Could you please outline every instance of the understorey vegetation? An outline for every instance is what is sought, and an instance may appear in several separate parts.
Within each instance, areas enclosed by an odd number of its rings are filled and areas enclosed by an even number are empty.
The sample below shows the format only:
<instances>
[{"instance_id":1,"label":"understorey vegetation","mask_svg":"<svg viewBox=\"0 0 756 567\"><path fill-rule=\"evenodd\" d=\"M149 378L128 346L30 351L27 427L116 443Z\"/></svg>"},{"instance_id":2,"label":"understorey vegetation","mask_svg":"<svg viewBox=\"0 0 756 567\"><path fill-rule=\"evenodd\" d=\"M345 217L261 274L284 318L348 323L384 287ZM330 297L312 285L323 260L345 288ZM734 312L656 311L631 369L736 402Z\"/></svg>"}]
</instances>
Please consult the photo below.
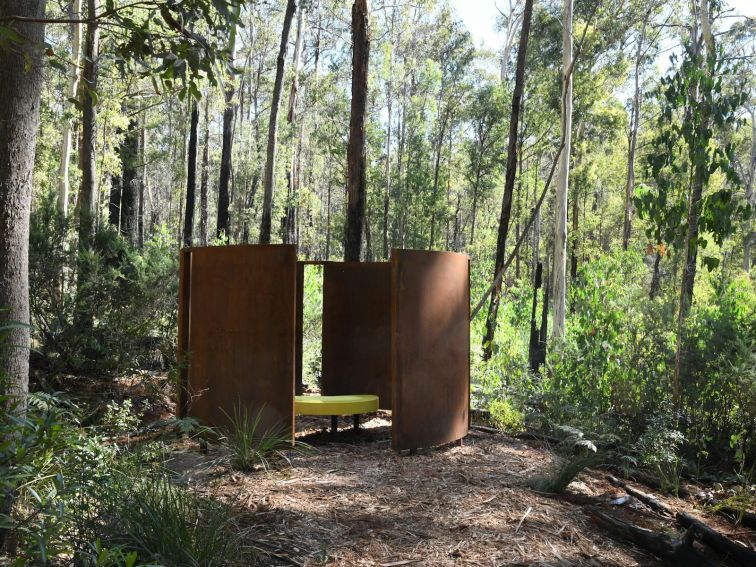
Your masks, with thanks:
<instances>
[{"instance_id":1,"label":"understorey vegetation","mask_svg":"<svg viewBox=\"0 0 756 567\"><path fill-rule=\"evenodd\" d=\"M453 251L470 256L470 399L475 447L433 449L405 467L431 475L462 492L474 484L492 491L474 509L501 505L501 489L547 501L578 503L601 529L665 561L699 562L699 541L712 553L750 565L752 550L732 539L753 537L756 500L756 89L756 21L746 0L412 0L144 0L68 0L57 2L8 0L0 5L0 563L14 565L177 565L335 564L327 549L362 529L387 549L382 565L422 564L425 558L400 559L382 539L394 524L418 521L396 501L350 500L362 506L348 527L319 540L322 550L271 542L294 525L337 525L342 510L253 496L248 484L281 487L344 503L314 476L323 475L345 490L362 488L361 470L376 456L346 449L343 462L325 466L310 443L327 443L322 421L307 422L306 443L284 428L261 431L261 416L239 402L220 429L176 415L185 360L177 360L180 249L189 246L296 244L299 260L387 262L394 248ZM305 392L317 393L321 385L324 266L308 265L304 270L302 367ZM373 425L340 438L387 448L390 414L381 412L364 420ZM653 534L606 512L639 501L660 528ZM446 531L460 536L437 563L462 559L469 519L454 518ZM726 536L668 503L684 505L739 530ZM505 514L518 535L532 512L529 506ZM539 463L505 470L507 450ZM482 480L466 463L495 463L498 469ZM410 491L380 497L413 501ZM587 562L585 553L559 561ZM403 471L394 459L386 470Z\"/></svg>"}]
</instances>

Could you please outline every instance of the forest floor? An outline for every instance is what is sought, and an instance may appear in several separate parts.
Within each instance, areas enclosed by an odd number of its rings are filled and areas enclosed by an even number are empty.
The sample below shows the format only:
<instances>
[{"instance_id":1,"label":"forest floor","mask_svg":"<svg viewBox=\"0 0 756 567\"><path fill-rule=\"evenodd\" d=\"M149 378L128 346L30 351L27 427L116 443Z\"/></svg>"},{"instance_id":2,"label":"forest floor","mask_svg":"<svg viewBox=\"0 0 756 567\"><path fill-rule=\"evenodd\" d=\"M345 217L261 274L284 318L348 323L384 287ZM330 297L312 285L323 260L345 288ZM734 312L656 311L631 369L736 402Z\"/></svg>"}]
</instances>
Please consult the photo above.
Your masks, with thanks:
<instances>
[{"instance_id":1,"label":"forest floor","mask_svg":"<svg viewBox=\"0 0 756 567\"><path fill-rule=\"evenodd\" d=\"M356 433L345 427L333 441L326 432L330 419L297 418L298 438L311 448L289 453L287 466L243 474L218 464L221 449L212 446L208 454L201 454L193 442L176 445L169 466L181 475L181 480L199 492L231 503L252 529L253 544L268 556L267 565L375 565L385 567L408 565L657 565L663 564L640 549L613 540L584 513L591 504L630 523L670 535L681 535L672 519L661 517L632 497L624 506L613 506L609 501L625 493L609 484L604 471L585 470L561 496L551 496L528 489L526 479L547 473L554 455L540 442L523 442L501 433L472 430L463 445L426 450L411 456L397 454L390 447L390 421L385 414L375 414ZM654 495L675 510L693 513L723 533L754 548L756 533L733 525L688 500Z\"/></svg>"}]
</instances>

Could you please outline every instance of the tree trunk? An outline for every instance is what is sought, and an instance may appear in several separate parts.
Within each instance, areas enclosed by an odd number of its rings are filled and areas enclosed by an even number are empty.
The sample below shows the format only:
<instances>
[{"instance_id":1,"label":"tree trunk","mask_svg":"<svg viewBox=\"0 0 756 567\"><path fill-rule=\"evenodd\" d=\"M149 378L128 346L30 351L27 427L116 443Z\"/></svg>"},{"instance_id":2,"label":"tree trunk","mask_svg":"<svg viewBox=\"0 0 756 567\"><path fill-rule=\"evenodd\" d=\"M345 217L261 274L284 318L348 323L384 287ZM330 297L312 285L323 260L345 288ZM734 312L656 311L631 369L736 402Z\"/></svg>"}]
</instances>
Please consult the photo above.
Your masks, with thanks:
<instances>
[{"instance_id":1,"label":"tree trunk","mask_svg":"<svg viewBox=\"0 0 756 567\"><path fill-rule=\"evenodd\" d=\"M217 214L216 237L220 239L224 236L229 239L231 238L229 208L230 202L229 183L232 183L232 160L234 125L236 107L233 101L235 93L235 76L231 73L227 80L227 87L224 94L225 104L222 129L222 146L219 179ZM229 41L230 61L233 66L236 54L236 44L237 24L231 24ZM237 15L241 7L236 7Z\"/></svg>"},{"instance_id":2,"label":"tree trunk","mask_svg":"<svg viewBox=\"0 0 756 567\"><path fill-rule=\"evenodd\" d=\"M355 0L352 9L352 36L353 46L352 69L352 93L350 117L350 132L347 153L347 198L348 202L344 261L359 261L362 241L363 226L365 219L366 183L366 164L365 129L368 89L368 68L370 43L369 30L369 10L367 0Z\"/></svg>"},{"instance_id":3,"label":"tree trunk","mask_svg":"<svg viewBox=\"0 0 756 567\"><path fill-rule=\"evenodd\" d=\"M96 185L96 165L95 156L96 122L97 114L93 94L97 88L99 48L99 26L97 20L87 23L81 88L80 86L80 102L82 111L80 160L81 178L78 200L79 228L79 249L84 250L90 247L94 231L94 225ZM87 13L90 17L95 14L99 6L99 0L87 0Z\"/></svg>"},{"instance_id":4,"label":"tree trunk","mask_svg":"<svg viewBox=\"0 0 756 567\"><path fill-rule=\"evenodd\" d=\"M692 306L697 263L700 211L700 205L702 198L706 174L707 160L703 159L694 165L693 177L688 206L687 223L687 233L684 243L685 262L682 271L679 306L677 324L675 362L672 389L673 403L676 410L681 410L681 378L683 362L683 345L685 337L685 322ZM701 26L708 56L716 57L710 25L708 9L708 0L700 0L701 14ZM708 129L710 121L709 109L704 106L701 110L701 131Z\"/></svg>"},{"instance_id":5,"label":"tree trunk","mask_svg":"<svg viewBox=\"0 0 756 567\"><path fill-rule=\"evenodd\" d=\"M517 57L515 83L512 99L512 106L509 129L508 149L504 192L500 217L493 277L495 284L490 300L486 323L486 330L483 340L483 355L485 361L491 358L501 292L501 281L496 279L504 263L517 164L517 150L518 130L525 79L524 75L533 6L533 0L526 0L523 17Z\"/></svg>"},{"instance_id":6,"label":"tree trunk","mask_svg":"<svg viewBox=\"0 0 756 567\"><path fill-rule=\"evenodd\" d=\"M138 227L139 193L138 188L139 180L137 174L137 164L139 153L139 131L136 119L130 119L127 131L120 145L119 150L121 165L121 195L120 228L121 233L133 247L137 244Z\"/></svg>"},{"instance_id":7,"label":"tree trunk","mask_svg":"<svg viewBox=\"0 0 756 567\"><path fill-rule=\"evenodd\" d=\"M75 106L72 101L77 95L81 54L81 39L82 23L72 23L70 27L71 31L71 60L72 66L70 72L67 94L68 100L63 102L64 120L58 179L58 193L57 208L62 217L66 217L68 213L69 189L69 170L72 145L72 134L74 123ZM69 18L74 19L81 19L82 5L82 0L72 0L69 9Z\"/></svg>"},{"instance_id":8,"label":"tree trunk","mask_svg":"<svg viewBox=\"0 0 756 567\"><path fill-rule=\"evenodd\" d=\"M15 31L26 40L2 53L3 61L0 66L0 173L0 305L3 309L0 316L4 322L13 321L28 325L30 321L29 308L28 262L29 224L37 130L39 121L40 95L43 75L41 57L44 38L44 24L20 22L12 25ZM0 372L5 380L0 383L0 392L17 399L22 411L28 391L28 365L30 333L28 327L17 327L5 333L0 360ZM0 3L0 17L14 15L38 19L44 18L45 1L15 1ZM5 534L4 530L0 530L0 547Z\"/></svg>"},{"instance_id":9,"label":"tree trunk","mask_svg":"<svg viewBox=\"0 0 756 567\"><path fill-rule=\"evenodd\" d=\"M572 75L571 70L573 45L572 32L573 0L564 0L563 27L563 99L561 123L564 141L564 147L560 157L559 175L556 190L554 246L554 265L552 273L553 287L553 321L552 336L557 339L564 336L565 328L566 302L566 267L567 245L567 199L569 187L569 173L571 150L572 108Z\"/></svg>"},{"instance_id":10,"label":"tree trunk","mask_svg":"<svg viewBox=\"0 0 756 567\"><path fill-rule=\"evenodd\" d=\"M392 136L393 74L394 52L392 49L389 55L389 69L386 89L387 111L387 124L385 148L386 148L385 165L385 192L383 198L383 217L382 228L383 258L388 261L389 255L389 241L388 237L389 217L389 209L391 189L391 134ZM395 11L392 11L391 23L388 37L393 38L394 28L394 17Z\"/></svg>"},{"instance_id":11,"label":"tree trunk","mask_svg":"<svg viewBox=\"0 0 756 567\"><path fill-rule=\"evenodd\" d=\"M651 14L649 10L643 20L637 48L634 73L635 79L634 95L631 116L631 127L628 150L628 166L625 191L624 218L623 227L623 250L627 251L631 233L631 225L633 210L632 200L635 183L635 157L641 109L641 86L640 77L647 22Z\"/></svg>"},{"instance_id":12,"label":"tree trunk","mask_svg":"<svg viewBox=\"0 0 756 567\"><path fill-rule=\"evenodd\" d=\"M146 113L140 122L139 149L139 172L138 189L137 236L137 245L140 250L144 247L146 227L145 224L145 198L147 191L148 176L147 173L147 138Z\"/></svg>"},{"instance_id":13,"label":"tree trunk","mask_svg":"<svg viewBox=\"0 0 756 567\"><path fill-rule=\"evenodd\" d=\"M196 182L197 149L198 141L198 134L199 112L197 101L193 101L191 111L189 142L187 161L187 184L184 223L183 244L186 248L192 246L193 236Z\"/></svg>"},{"instance_id":14,"label":"tree trunk","mask_svg":"<svg viewBox=\"0 0 756 567\"><path fill-rule=\"evenodd\" d=\"M297 17L296 38L293 59L293 78L291 86L287 119L291 126L291 145L292 145L290 166L287 175L287 197L282 229L282 241L287 244L295 244L297 240L297 205L300 174L299 173L299 162L301 155L303 129L301 124L297 124L297 102L299 87L299 82L298 78L300 73L303 33L304 7L300 4Z\"/></svg>"},{"instance_id":15,"label":"tree trunk","mask_svg":"<svg viewBox=\"0 0 756 567\"><path fill-rule=\"evenodd\" d=\"M208 240L208 188L209 166L209 101L208 94L205 95L204 114L205 127L204 132L204 143L203 147L200 184L200 246L207 246Z\"/></svg>"},{"instance_id":16,"label":"tree trunk","mask_svg":"<svg viewBox=\"0 0 756 567\"><path fill-rule=\"evenodd\" d=\"M268 136L266 163L264 177L264 187L263 206L259 239L259 244L269 244L271 236L272 208L275 172L277 126L280 101L283 84L286 57L288 46L288 39L292 20L297 8L296 0L288 0L285 12L280 46L277 61L277 66L273 92L271 102Z\"/></svg>"},{"instance_id":17,"label":"tree trunk","mask_svg":"<svg viewBox=\"0 0 756 567\"><path fill-rule=\"evenodd\" d=\"M746 184L745 196L746 202L751 204L752 206L756 205L754 201L754 181L756 177L756 113L750 108L751 124L751 144L749 168ZM752 228L752 220L749 218L746 224L746 228L744 240L743 268L746 272L750 272L752 263L751 258L751 249L754 239L754 234Z\"/></svg>"}]
</instances>

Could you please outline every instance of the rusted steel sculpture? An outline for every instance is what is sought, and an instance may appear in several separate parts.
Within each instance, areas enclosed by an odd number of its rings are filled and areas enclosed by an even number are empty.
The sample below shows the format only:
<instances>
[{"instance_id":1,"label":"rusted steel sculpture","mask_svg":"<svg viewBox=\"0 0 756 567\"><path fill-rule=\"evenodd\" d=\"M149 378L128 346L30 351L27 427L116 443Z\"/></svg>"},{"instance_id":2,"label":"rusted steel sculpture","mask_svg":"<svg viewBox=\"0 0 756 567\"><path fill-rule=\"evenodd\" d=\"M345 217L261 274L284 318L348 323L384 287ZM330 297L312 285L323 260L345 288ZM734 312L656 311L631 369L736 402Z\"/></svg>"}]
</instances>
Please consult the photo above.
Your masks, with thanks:
<instances>
[{"instance_id":1,"label":"rusted steel sculpture","mask_svg":"<svg viewBox=\"0 0 756 567\"><path fill-rule=\"evenodd\" d=\"M393 409L392 443L395 450L416 449L459 441L467 434L469 423L469 259L461 253L393 250L390 263L297 262L295 247L286 245L238 246L189 248L181 251L179 305L180 414L199 418L206 425L225 426L238 403L254 411L264 407L262 428L294 431L294 393L301 391L302 314L304 265L324 264L322 394L327 395L371 394L379 396L380 408Z\"/></svg>"}]
</instances>

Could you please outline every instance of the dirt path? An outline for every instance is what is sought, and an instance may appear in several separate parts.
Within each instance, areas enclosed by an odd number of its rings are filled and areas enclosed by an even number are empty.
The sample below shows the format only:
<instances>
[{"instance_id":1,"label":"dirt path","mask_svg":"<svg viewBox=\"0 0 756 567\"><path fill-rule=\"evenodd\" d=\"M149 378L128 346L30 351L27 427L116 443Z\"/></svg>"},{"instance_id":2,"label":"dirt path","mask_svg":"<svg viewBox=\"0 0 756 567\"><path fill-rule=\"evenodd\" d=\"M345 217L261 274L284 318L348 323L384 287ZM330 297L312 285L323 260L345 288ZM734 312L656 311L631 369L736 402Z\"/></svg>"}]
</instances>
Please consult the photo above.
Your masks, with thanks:
<instances>
[{"instance_id":1,"label":"dirt path","mask_svg":"<svg viewBox=\"0 0 756 567\"><path fill-rule=\"evenodd\" d=\"M550 463L549 452L499 434L472 432L463 446L425 451L413 456L400 456L390 449L388 421L375 417L358 437L347 431L339 433L340 442L332 443L318 429L327 427L327 420L307 422L304 439L312 444L314 449L290 456L291 467L246 475L226 470L210 472L202 468L203 457L185 459L186 480L201 491L231 502L257 526L254 532L260 547L272 552L271 565L381 565L385 567L405 565L648 565L662 564L637 549L612 541L583 514L580 503L591 501L610 509L608 500L617 493L600 474L583 473L571 486L568 498L543 496L523 486L524 479L546 472ZM636 508L612 512L632 516L630 521L661 529L665 524L637 503Z\"/></svg>"}]
</instances>

